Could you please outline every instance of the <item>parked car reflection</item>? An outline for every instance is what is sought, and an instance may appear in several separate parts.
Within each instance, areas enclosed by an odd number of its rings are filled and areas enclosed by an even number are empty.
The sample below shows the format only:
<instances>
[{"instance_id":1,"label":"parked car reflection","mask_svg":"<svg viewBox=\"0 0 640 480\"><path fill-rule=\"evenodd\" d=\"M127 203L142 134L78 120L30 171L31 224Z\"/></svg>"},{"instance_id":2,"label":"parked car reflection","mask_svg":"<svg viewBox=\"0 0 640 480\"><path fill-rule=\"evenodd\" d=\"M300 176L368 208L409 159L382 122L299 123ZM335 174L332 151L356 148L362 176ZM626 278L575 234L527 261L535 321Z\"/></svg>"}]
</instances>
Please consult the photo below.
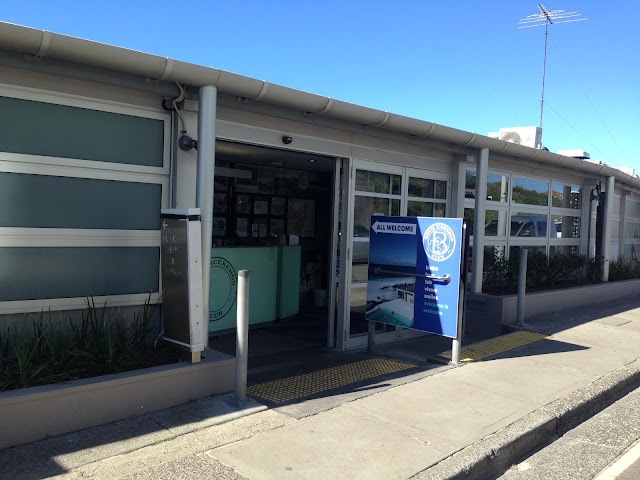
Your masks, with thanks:
<instances>
[{"instance_id":1,"label":"parked car reflection","mask_svg":"<svg viewBox=\"0 0 640 480\"><path fill-rule=\"evenodd\" d=\"M512 215L510 223L510 236L515 237L546 237L547 233L548 217L543 215L539 216L533 215ZM500 220L495 219L488 222L485 226L485 236L504 236L504 225L500 230ZM557 237L557 227L555 223L551 223L551 237Z\"/></svg>"}]
</instances>

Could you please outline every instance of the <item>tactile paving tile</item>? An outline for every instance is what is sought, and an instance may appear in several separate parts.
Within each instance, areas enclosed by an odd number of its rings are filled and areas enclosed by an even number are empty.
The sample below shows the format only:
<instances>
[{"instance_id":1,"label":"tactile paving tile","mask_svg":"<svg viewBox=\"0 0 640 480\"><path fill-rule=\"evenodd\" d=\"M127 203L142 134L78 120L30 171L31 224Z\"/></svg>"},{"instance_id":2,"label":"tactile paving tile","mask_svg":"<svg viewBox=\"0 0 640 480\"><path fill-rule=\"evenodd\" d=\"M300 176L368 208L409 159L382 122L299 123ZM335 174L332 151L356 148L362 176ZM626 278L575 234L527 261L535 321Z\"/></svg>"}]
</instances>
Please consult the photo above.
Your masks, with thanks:
<instances>
[{"instance_id":1,"label":"tactile paving tile","mask_svg":"<svg viewBox=\"0 0 640 480\"><path fill-rule=\"evenodd\" d=\"M475 361L536 342L546 338L546 335L530 332L521 331L523 332L516 332L474 344L463 348L460 352L460 362L470 362ZM450 360L452 356L452 351L447 351L437 355Z\"/></svg>"},{"instance_id":2,"label":"tactile paving tile","mask_svg":"<svg viewBox=\"0 0 640 480\"><path fill-rule=\"evenodd\" d=\"M281 403L312 395L382 375L394 373L416 367L414 365L378 358L374 358L355 362L295 376L254 385L248 387L247 393L275 403Z\"/></svg>"}]
</instances>

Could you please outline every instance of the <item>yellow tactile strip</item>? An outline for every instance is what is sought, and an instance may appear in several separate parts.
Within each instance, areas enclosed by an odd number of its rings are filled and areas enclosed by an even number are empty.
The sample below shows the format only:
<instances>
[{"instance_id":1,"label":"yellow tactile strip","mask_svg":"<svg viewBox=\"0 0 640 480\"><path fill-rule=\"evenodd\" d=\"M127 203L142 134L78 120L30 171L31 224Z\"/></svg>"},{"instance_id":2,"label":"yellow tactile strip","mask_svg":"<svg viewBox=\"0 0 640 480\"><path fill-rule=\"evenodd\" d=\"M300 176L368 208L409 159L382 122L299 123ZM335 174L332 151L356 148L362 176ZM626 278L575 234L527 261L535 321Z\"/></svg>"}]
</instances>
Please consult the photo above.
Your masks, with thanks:
<instances>
[{"instance_id":1,"label":"yellow tactile strip","mask_svg":"<svg viewBox=\"0 0 640 480\"><path fill-rule=\"evenodd\" d=\"M383 375L397 372L415 367L415 365L379 358L373 358L342 365L291 377L249 386L247 390L248 394L256 396L275 403L281 403L304 397L372 378Z\"/></svg>"},{"instance_id":2,"label":"yellow tactile strip","mask_svg":"<svg viewBox=\"0 0 640 480\"><path fill-rule=\"evenodd\" d=\"M530 332L520 331L522 332L515 332L467 346L460 351L460 362L470 362L475 361L536 342L546 338L546 335ZM451 351L440 353L439 356L450 360L452 355Z\"/></svg>"}]
</instances>

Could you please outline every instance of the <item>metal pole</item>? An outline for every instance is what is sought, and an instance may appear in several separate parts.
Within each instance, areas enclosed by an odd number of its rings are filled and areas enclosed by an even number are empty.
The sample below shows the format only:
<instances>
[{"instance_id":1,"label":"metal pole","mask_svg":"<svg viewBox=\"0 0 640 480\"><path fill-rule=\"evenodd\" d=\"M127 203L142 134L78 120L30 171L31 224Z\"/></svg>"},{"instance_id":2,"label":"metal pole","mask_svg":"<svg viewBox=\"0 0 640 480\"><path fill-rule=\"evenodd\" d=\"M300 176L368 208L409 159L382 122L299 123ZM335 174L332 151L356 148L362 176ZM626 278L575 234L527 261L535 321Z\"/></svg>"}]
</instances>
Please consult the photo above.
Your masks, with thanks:
<instances>
[{"instance_id":1,"label":"metal pole","mask_svg":"<svg viewBox=\"0 0 640 480\"><path fill-rule=\"evenodd\" d=\"M453 339L452 346L452 363L457 366L460 362L460 356L462 333L462 323L464 306L465 296L465 288L464 284L460 281L459 292L458 308L457 325L457 336Z\"/></svg>"},{"instance_id":2,"label":"metal pole","mask_svg":"<svg viewBox=\"0 0 640 480\"><path fill-rule=\"evenodd\" d=\"M477 163L476 180L476 191L474 221L473 236L472 270L471 291L474 293L482 293L482 281L484 252L485 220L487 187L489 152L489 148L483 148L479 150Z\"/></svg>"},{"instance_id":3,"label":"metal pole","mask_svg":"<svg viewBox=\"0 0 640 480\"><path fill-rule=\"evenodd\" d=\"M196 199L196 207L200 208L201 214L202 257L203 321L205 348L208 348L209 323L210 269L212 241L214 183L215 159L215 135L217 91L216 87L206 86L200 88L198 119L198 129Z\"/></svg>"},{"instance_id":4,"label":"metal pole","mask_svg":"<svg viewBox=\"0 0 640 480\"><path fill-rule=\"evenodd\" d=\"M607 180L605 195L603 227L602 252L603 259L602 278L602 282L608 282L609 278L609 268L611 253L611 234L613 223L612 219L615 182L615 177L610 175Z\"/></svg>"},{"instance_id":5,"label":"metal pole","mask_svg":"<svg viewBox=\"0 0 640 480\"><path fill-rule=\"evenodd\" d=\"M528 257L528 250L525 248L520 248L520 257L519 272L518 283L517 306L517 323L522 326L524 323L525 306L526 284L527 261Z\"/></svg>"},{"instance_id":6,"label":"metal pole","mask_svg":"<svg viewBox=\"0 0 640 480\"><path fill-rule=\"evenodd\" d=\"M373 353L373 348L375 344L375 322L373 321L368 321L368 345L367 350L369 353Z\"/></svg>"},{"instance_id":7,"label":"metal pole","mask_svg":"<svg viewBox=\"0 0 640 480\"><path fill-rule=\"evenodd\" d=\"M457 365L460 363L460 357L461 343L463 332L463 321L465 301L468 254L468 244L467 225L463 221L462 235L463 243L463 247L461 259L460 279L459 288L458 310L456 334L456 338L453 339L452 346L452 364Z\"/></svg>"},{"instance_id":8,"label":"metal pole","mask_svg":"<svg viewBox=\"0 0 640 480\"><path fill-rule=\"evenodd\" d=\"M236 390L235 394L237 402L242 402L246 401L247 387L248 343L249 296L250 278L250 270L240 270L238 274L237 313L237 331L236 354Z\"/></svg>"}]
</instances>

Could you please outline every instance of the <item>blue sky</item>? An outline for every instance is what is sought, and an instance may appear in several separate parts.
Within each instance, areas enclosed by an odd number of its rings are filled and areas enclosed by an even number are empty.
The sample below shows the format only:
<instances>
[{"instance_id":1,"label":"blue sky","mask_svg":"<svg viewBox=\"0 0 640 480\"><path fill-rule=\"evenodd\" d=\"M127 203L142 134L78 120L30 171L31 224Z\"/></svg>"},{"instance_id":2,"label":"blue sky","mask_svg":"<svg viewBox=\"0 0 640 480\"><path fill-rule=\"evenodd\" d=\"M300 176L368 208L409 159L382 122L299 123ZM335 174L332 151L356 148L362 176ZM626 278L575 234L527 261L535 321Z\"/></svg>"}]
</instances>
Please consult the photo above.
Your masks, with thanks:
<instances>
[{"instance_id":1,"label":"blue sky","mask_svg":"<svg viewBox=\"0 0 640 480\"><path fill-rule=\"evenodd\" d=\"M520 0L448 1L419 0L407 1L250 1L246 0L187 2L116 0L96 2L65 1L5 0L0 8L1 20L161 55L221 69L358 104L402 114L482 134L504 127L539 125L544 37L544 27L517 30L518 20L538 11L537 2ZM546 8L580 12L585 21L550 26L546 77L543 144L551 150L582 148L590 152L593 160L602 160L613 166L632 166L640 174L640 2L635 0L613 0L606 2L591 0L547 0Z\"/></svg>"}]
</instances>

